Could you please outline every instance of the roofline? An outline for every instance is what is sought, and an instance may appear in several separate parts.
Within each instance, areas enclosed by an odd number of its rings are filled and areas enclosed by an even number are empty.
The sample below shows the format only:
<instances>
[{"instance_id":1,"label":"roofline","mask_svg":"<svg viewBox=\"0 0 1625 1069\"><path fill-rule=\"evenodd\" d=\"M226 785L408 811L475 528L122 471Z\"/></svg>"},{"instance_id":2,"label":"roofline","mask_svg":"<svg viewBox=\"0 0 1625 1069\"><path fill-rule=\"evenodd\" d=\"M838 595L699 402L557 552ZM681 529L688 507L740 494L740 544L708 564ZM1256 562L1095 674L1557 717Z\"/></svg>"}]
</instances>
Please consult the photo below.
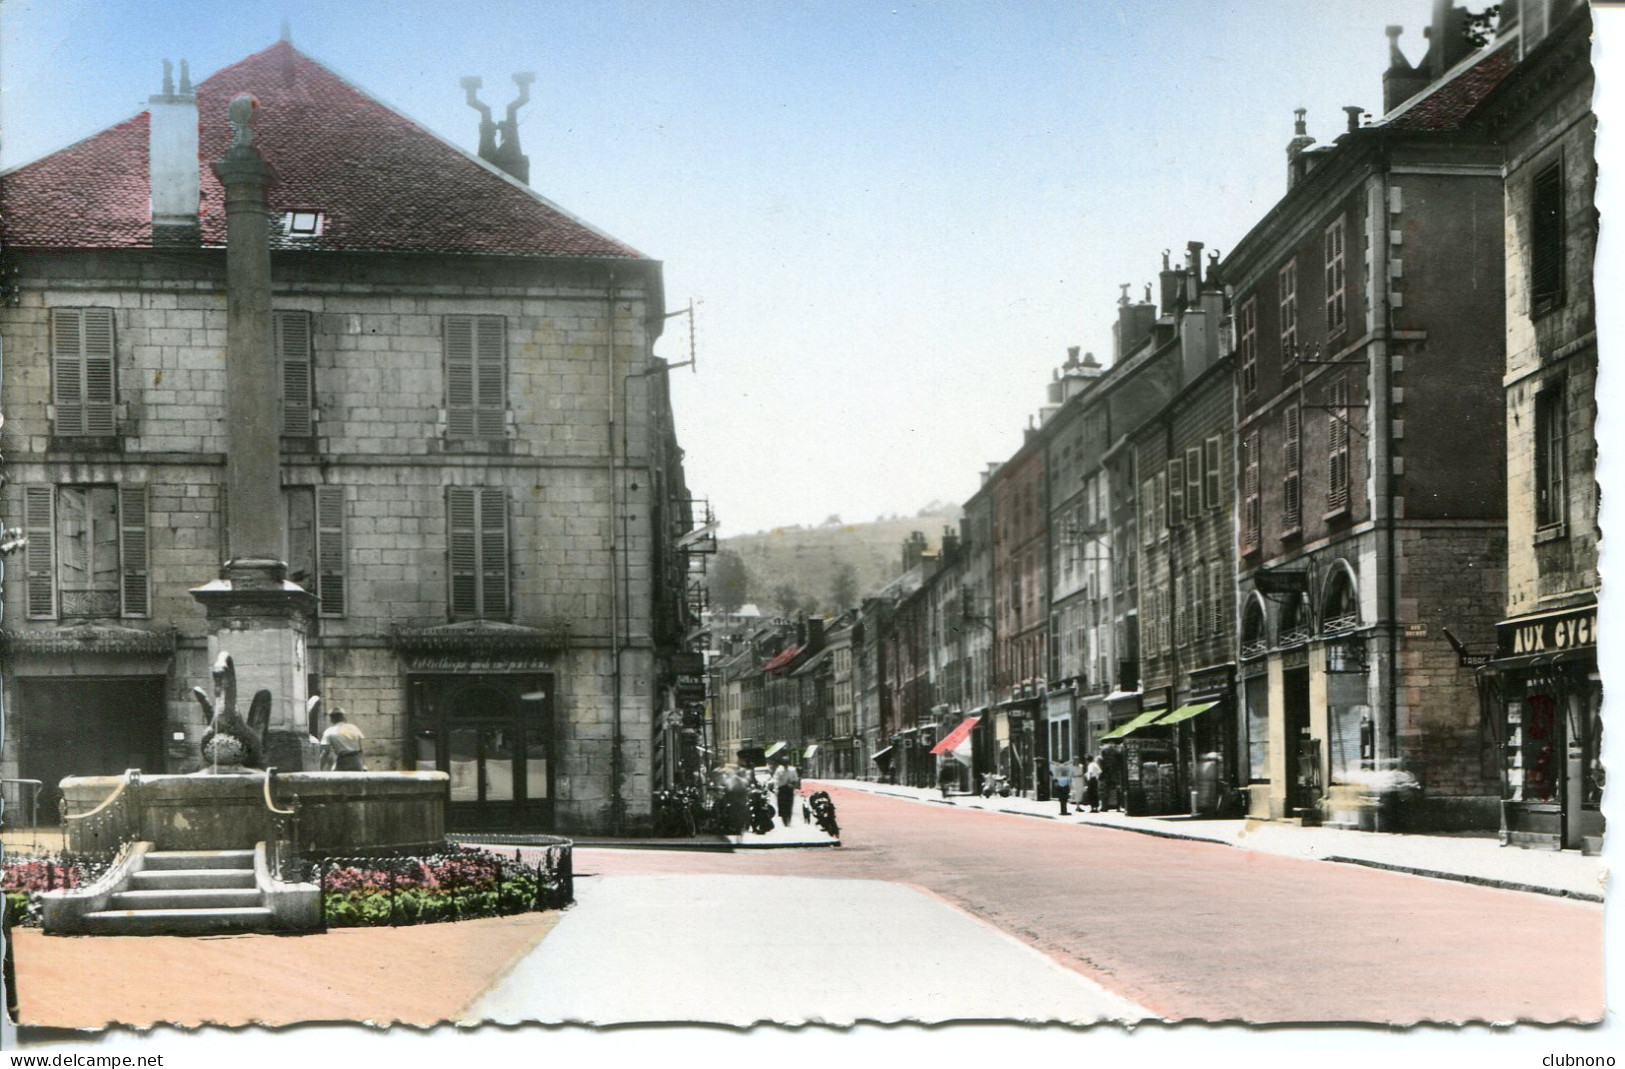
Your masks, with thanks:
<instances>
[{"instance_id":1,"label":"roofline","mask_svg":"<svg viewBox=\"0 0 1625 1069\"><path fill-rule=\"evenodd\" d=\"M34 158L0 170L0 178L4 177L69 151L91 140L143 117L150 117L150 109L143 109L125 118Z\"/></svg>"}]
</instances>

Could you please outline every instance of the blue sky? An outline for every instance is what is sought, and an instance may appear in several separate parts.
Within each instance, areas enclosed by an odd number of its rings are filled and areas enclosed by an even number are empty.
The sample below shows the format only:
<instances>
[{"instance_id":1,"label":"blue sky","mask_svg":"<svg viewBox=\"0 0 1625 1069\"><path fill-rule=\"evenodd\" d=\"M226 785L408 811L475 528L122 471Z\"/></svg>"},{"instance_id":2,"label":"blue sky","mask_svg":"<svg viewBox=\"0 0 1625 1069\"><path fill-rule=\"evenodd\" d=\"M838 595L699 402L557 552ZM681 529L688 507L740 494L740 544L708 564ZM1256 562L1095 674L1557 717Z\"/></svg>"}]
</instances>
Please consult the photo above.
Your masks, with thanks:
<instances>
[{"instance_id":1,"label":"blue sky","mask_svg":"<svg viewBox=\"0 0 1625 1069\"><path fill-rule=\"evenodd\" d=\"M699 374L676 373L674 395L693 488L711 498L729 532L915 510L932 499L962 500L975 490L982 465L1011 453L1069 344L1107 356L1118 284L1151 282L1163 251L1194 239L1226 251L1282 193L1293 108L1308 107L1311 133L1326 141L1343 129L1345 103L1378 110L1388 22L1406 26L1402 46L1419 58L1429 0L1165 2L719 3L272 3L254 6L176 0L8 0L0 10L0 161L9 166L42 155L143 109L165 57L187 57L199 78L273 42L286 16L296 46L444 136L472 148L477 121L456 84L462 74L482 75L486 102L502 107L517 69L539 75L521 127L535 189L665 264L670 305L699 299ZM674 329L656 351L684 360L687 331Z\"/></svg>"}]
</instances>

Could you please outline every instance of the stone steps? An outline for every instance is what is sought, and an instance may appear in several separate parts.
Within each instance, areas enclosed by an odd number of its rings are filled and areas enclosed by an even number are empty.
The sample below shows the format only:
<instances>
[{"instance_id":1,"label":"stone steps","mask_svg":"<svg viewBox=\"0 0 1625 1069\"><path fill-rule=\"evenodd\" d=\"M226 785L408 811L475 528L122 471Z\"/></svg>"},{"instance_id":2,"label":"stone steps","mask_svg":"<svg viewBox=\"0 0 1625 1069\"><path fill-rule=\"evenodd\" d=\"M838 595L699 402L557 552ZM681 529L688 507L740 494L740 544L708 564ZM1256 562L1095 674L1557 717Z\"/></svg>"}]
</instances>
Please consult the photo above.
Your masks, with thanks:
<instances>
[{"instance_id":1,"label":"stone steps","mask_svg":"<svg viewBox=\"0 0 1625 1069\"><path fill-rule=\"evenodd\" d=\"M217 851L148 851L142 865L109 900L107 909L84 914L85 929L92 934L124 935L195 934L264 931L272 928L273 911L264 905L256 882L253 850L225 850Z\"/></svg>"},{"instance_id":2,"label":"stone steps","mask_svg":"<svg viewBox=\"0 0 1625 1069\"><path fill-rule=\"evenodd\" d=\"M254 850L216 850L212 851L155 851L147 853L144 871L161 870L229 869L252 869L254 864Z\"/></svg>"},{"instance_id":3,"label":"stone steps","mask_svg":"<svg viewBox=\"0 0 1625 1069\"><path fill-rule=\"evenodd\" d=\"M225 907L113 910L92 912L84 915L87 930L92 934L115 935L167 935L264 931L270 928L273 914L269 907L255 906L251 907Z\"/></svg>"},{"instance_id":4,"label":"stone steps","mask_svg":"<svg viewBox=\"0 0 1625 1069\"><path fill-rule=\"evenodd\" d=\"M260 905L260 893L257 888L212 888L199 888L130 890L115 893L108 904L111 911L211 908L241 908L254 907Z\"/></svg>"},{"instance_id":5,"label":"stone steps","mask_svg":"<svg viewBox=\"0 0 1625 1069\"><path fill-rule=\"evenodd\" d=\"M144 869L131 875L130 890L168 890L218 888L255 888L254 869L221 868L217 869L188 869L154 870Z\"/></svg>"}]
</instances>

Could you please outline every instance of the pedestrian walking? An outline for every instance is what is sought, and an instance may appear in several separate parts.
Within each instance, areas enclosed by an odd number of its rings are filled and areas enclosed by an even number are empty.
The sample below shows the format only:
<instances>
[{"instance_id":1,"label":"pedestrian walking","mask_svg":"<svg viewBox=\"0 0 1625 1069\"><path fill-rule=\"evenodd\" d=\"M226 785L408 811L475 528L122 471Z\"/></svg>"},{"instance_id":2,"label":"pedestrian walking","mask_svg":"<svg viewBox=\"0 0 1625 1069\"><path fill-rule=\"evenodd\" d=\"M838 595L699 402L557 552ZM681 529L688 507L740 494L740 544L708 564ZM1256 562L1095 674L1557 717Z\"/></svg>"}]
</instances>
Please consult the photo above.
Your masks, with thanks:
<instances>
[{"instance_id":1,"label":"pedestrian walking","mask_svg":"<svg viewBox=\"0 0 1625 1069\"><path fill-rule=\"evenodd\" d=\"M942 761L938 770L938 781L943 801L948 801L951 788L957 783L958 775L953 758L949 757Z\"/></svg>"},{"instance_id":2,"label":"pedestrian walking","mask_svg":"<svg viewBox=\"0 0 1625 1069\"><path fill-rule=\"evenodd\" d=\"M1085 784L1084 803L1090 812L1098 812L1100 808L1100 790L1103 771L1098 755L1093 756L1085 755Z\"/></svg>"},{"instance_id":3,"label":"pedestrian walking","mask_svg":"<svg viewBox=\"0 0 1625 1069\"><path fill-rule=\"evenodd\" d=\"M783 761L773 773L771 781L776 792L778 813L784 826L789 827L792 819L795 795L800 783L800 776L795 766L788 761Z\"/></svg>"},{"instance_id":4,"label":"pedestrian walking","mask_svg":"<svg viewBox=\"0 0 1625 1069\"><path fill-rule=\"evenodd\" d=\"M365 737L358 727L347 721L344 713L336 706L329 715L330 725L323 734L321 740L324 767L338 771L364 771L361 750Z\"/></svg>"},{"instance_id":5,"label":"pedestrian walking","mask_svg":"<svg viewBox=\"0 0 1625 1069\"><path fill-rule=\"evenodd\" d=\"M1051 773L1054 785L1054 792L1059 802L1059 816L1069 815L1068 805L1074 771L1071 762L1067 761L1051 762Z\"/></svg>"}]
</instances>

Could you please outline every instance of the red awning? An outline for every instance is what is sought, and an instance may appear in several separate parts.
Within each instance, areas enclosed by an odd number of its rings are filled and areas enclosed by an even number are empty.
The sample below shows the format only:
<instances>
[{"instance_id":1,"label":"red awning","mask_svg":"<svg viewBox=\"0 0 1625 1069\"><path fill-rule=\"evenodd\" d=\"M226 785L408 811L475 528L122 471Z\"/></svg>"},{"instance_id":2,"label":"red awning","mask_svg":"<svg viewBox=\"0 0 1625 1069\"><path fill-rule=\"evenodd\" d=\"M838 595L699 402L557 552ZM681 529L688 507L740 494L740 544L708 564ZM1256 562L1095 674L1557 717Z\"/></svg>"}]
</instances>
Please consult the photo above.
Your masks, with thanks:
<instances>
[{"instance_id":1,"label":"red awning","mask_svg":"<svg viewBox=\"0 0 1625 1069\"><path fill-rule=\"evenodd\" d=\"M960 747L969 736L980 720L980 716L970 716L963 721L932 748L930 752L935 755L946 754Z\"/></svg>"},{"instance_id":2,"label":"red awning","mask_svg":"<svg viewBox=\"0 0 1625 1069\"><path fill-rule=\"evenodd\" d=\"M763 672L772 672L781 669L802 652L803 646L794 646L786 649L769 660L763 667Z\"/></svg>"}]
</instances>

